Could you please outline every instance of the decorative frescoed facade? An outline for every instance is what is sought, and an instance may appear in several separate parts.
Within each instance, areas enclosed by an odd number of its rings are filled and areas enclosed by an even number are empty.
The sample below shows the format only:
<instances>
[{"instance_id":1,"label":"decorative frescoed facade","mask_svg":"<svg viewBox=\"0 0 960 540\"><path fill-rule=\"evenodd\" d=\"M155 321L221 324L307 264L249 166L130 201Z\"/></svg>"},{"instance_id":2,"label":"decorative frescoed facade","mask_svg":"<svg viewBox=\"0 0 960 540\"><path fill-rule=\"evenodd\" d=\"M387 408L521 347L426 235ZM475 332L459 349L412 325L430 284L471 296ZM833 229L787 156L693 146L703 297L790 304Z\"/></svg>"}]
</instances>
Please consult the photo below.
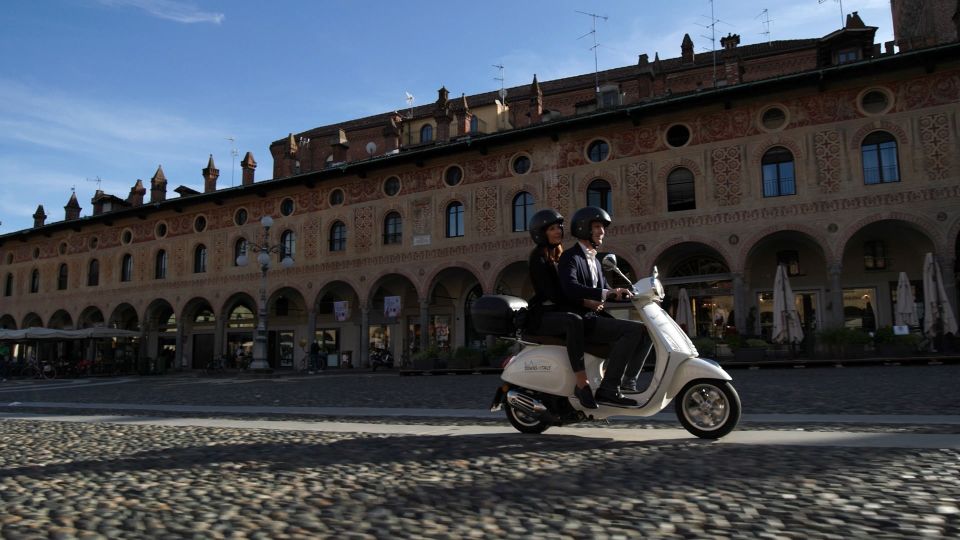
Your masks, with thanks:
<instances>
[{"instance_id":1,"label":"decorative frescoed facade","mask_svg":"<svg viewBox=\"0 0 960 540\"><path fill-rule=\"evenodd\" d=\"M602 73L601 93L594 91L593 74L510 89L506 105L495 92L451 100L442 88L435 104L288 135L272 145L274 180L254 182L255 161L247 154L241 187L218 189L213 157L203 171L204 193L178 187L179 197L167 199L167 181L159 168L148 190L138 181L126 200L100 193L94 199L94 216L80 218L76 198L67 203L65 220L48 224L40 207L35 228L0 236L0 327L78 328L102 325L141 331L134 354L155 358L167 355L178 368L200 368L214 355L249 349L257 317L261 275L256 265L238 266L235 260L266 240L260 217L273 216L267 243L280 246L266 277L271 365L301 367L307 342L318 339L333 366L347 353L362 366L371 347L391 349L398 358L424 347L482 346L469 321L469 303L479 295L494 292L530 296L525 264L531 245L525 222L537 208L552 206L568 216L587 203L605 207L615 218L603 249L616 253L631 278L649 274L656 265L672 299L684 287L693 300L698 335L713 335L735 326L741 334L768 334L772 319L772 287L777 264L786 265L807 334L833 326L873 328L892 324L897 278L906 271L922 298L921 274L924 254L933 252L943 271L950 303L957 308L956 258L960 240L960 47L954 34L898 51L872 44L874 31L853 14L846 27L824 38L739 47L736 35L725 38L718 79L709 58L695 57L685 42L681 58L647 61ZM279 266L283 254L296 261L289 269ZM388 315L384 307L399 302L399 311Z\"/></svg>"}]
</instances>

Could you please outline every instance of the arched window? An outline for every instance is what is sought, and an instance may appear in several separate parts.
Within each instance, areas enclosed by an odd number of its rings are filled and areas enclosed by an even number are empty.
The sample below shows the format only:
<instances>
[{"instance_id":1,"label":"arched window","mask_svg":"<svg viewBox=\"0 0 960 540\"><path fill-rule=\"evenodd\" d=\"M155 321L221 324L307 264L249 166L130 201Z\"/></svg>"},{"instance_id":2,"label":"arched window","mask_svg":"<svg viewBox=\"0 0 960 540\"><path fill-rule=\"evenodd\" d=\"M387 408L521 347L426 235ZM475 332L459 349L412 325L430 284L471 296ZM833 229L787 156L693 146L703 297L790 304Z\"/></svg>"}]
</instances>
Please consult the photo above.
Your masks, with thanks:
<instances>
[{"instance_id":1,"label":"arched window","mask_svg":"<svg viewBox=\"0 0 960 540\"><path fill-rule=\"evenodd\" d=\"M235 242L234 249L234 256L233 258L235 266L238 266L237 260L242 256L247 256L247 242L245 238L240 238Z\"/></svg>"},{"instance_id":2,"label":"arched window","mask_svg":"<svg viewBox=\"0 0 960 540\"><path fill-rule=\"evenodd\" d=\"M285 230L281 236L281 244L282 248L279 254L279 260L282 261L285 257L295 258L295 233L290 230Z\"/></svg>"},{"instance_id":3,"label":"arched window","mask_svg":"<svg viewBox=\"0 0 960 540\"><path fill-rule=\"evenodd\" d=\"M447 206L446 219L446 235L448 238L464 236L464 208L462 203L454 201Z\"/></svg>"},{"instance_id":4,"label":"arched window","mask_svg":"<svg viewBox=\"0 0 960 540\"><path fill-rule=\"evenodd\" d=\"M587 191L587 205L598 207L603 209L612 215L612 206L611 189L610 185L607 181L600 179L596 179L589 184Z\"/></svg>"},{"instance_id":5,"label":"arched window","mask_svg":"<svg viewBox=\"0 0 960 540\"><path fill-rule=\"evenodd\" d=\"M90 286L98 286L99 280L99 263L97 259L94 259L89 262L87 285Z\"/></svg>"},{"instance_id":6,"label":"arched window","mask_svg":"<svg viewBox=\"0 0 960 540\"><path fill-rule=\"evenodd\" d=\"M66 290L68 283L68 269L67 264L64 263L59 266L58 272L58 276L57 285L58 290Z\"/></svg>"},{"instance_id":7,"label":"arched window","mask_svg":"<svg viewBox=\"0 0 960 540\"><path fill-rule=\"evenodd\" d=\"M667 189L668 211L676 211L696 209L695 197L694 174L688 169L680 167L670 172L667 179Z\"/></svg>"},{"instance_id":8,"label":"arched window","mask_svg":"<svg viewBox=\"0 0 960 540\"><path fill-rule=\"evenodd\" d=\"M512 206L513 210L513 231L518 232L527 231L530 218L531 218L533 213L534 201L533 196L529 193L524 191L519 193L514 197Z\"/></svg>"},{"instance_id":9,"label":"arched window","mask_svg":"<svg viewBox=\"0 0 960 540\"><path fill-rule=\"evenodd\" d=\"M899 172L896 140L889 132L877 131L868 135L863 141L861 147L864 180L864 184L875 184L899 182Z\"/></svg>"},{"instance_id":10,"label":"arched window","mask_svg":"<svg viewBox=\"0 0 960 540\"><path fill-rule=\"evenodd\" d=\"M194 262L193 269L194 273L205 273L207 269L207 248L202 243L195 248L194 255Z\"/></svg>"},{"instance_id":11,"label":"arched window","mask_svg":"<svg viewBox=\"0 0 960 540\"><path fill-rule=\"evenodd\" d=\"M433 126L429 124L425 124L427 125L422 126L420 132L420 142L423 143L431 142L433 139Z\"/></svg>"},{"instance_id":12,"label":"arched window","mask_svg":"<svg viewBox=\"0 0 960 540\"><path fill-rule=\"evenodd\" d=\"M156 254L155 263L155 279L165 279L167 275L167 254L165 250L161 250Z\"/></svg>"},{"instance_id":13,"label":"arched window","mask_svg":"<svg viewBox=\"0 0 960 540\"><path fill-rule=\"evenodd\" d=\"M34 269L31 274L30 289L30 293L38 293L40 285L40 274L38 269Z\"/></svg>"},{"instance_id":14,"label":"arched window","mask_svg":"<svg viewBox=\"0 0 960 540\"><path fill-rule=\"evenodd\" d=\"M763 193L764 197L774 197L796 194L794 167L794 158L791 152L783 147L773 147L764 154L762 159Z\"/></svg>"},{"instance_id":15,"label":"arched window","mask_svg":"<svg viewBox=\"0 0 960 540\"><path fill-rule=\"evenodd\" d=\"M345 251L347 239L346 227L342 221L336 221L331 227L329 237L329 246L331 252L336 252Z\"/></svg>"},{"instance_id":16,"label":"arched window","mask_svg":"<svg viewBox=\"0 0 960 540\"><path fill-rule=\"evenodd\" d=\"M4 289L4 296L8 297L12 296L13 288L13 277L12 273L8 273L6 277Z\"/></svg>"},{"instance_id":17,"label":"arched window","mask_svg":"<svg viewBox=\"0 0 960 540\"><path fill-rule=\"evenodd\" d=\"M399 213L395 212L391 212L386 215L384 220L383 241L384 245L398 244L402 244L402 219Z\"/></svg>"},{"instance_id":18,"label":"arched window","mask_svg":"<svg viewBox=\"0 0 960 540\"><path fill-rule=\"evenodd\" d=\"M133 262L132 255L128 254L125 254L122 259L121 266L120 278L122 282L128 282L132 280L133 268Z\"/></svg>"}]
</instances>

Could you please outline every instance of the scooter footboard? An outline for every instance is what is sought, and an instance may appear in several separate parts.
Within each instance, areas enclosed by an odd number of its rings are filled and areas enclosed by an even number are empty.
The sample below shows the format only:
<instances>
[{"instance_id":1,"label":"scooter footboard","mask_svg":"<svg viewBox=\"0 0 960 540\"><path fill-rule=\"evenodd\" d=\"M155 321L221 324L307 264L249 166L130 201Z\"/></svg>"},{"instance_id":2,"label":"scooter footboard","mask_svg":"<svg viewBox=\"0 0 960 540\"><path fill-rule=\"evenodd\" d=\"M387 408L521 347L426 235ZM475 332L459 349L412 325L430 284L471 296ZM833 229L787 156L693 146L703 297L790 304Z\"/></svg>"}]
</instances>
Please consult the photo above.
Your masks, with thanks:
<instances>
[{"instance_id":1,"label":"scooter footboard","mask_svg":"<svg viewBox=\"0 0 960 540\"><path fill-rule=\"evenodd\" d=\"M665 397L672 400L683 388L688 382L698 379L709 379L730 381L732 378L719 364L712 360L694 357L686 360L678 367L675 375L672 379L672 383L667 395Z\"/></svg>"}]
</instances>

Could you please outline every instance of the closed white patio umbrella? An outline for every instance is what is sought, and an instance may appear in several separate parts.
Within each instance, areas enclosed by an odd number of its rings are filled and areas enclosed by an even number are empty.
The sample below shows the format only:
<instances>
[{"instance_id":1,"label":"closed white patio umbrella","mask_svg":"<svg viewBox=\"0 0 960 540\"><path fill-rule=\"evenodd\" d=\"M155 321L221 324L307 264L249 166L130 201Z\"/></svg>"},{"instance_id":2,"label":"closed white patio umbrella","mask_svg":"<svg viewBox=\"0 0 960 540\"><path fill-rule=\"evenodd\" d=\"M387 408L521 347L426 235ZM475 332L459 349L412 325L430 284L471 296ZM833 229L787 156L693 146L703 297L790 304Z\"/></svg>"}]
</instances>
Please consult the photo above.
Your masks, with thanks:
<instances>
[{"instance_id":1,"label":"closed white patio umbrella","mask_svg":"<svg viewBox=\"0 0 960 540\"><path fill-rule=\"evenodd\" d=\"M939 266L935 261L932 253L927 253L925 257L923 271L924 299L924 333L928 336L935 336L939 333L951 333L956 334L958 329L957 321L944 288L941 272Z\"/></svg>"},{"instance_id":2,"label":"closed white patio umbrella","mask_svg":"<svg viewBox=\"0 0 960 540\"><path fill-rule=\"evenodd\" d=\"M794 303L794 294L788 280L785 265L778 265L774 283L774 296L772 341L776 343L798 343L802 341L804 336L799 316Z\"/></svg>"},{"instance_id":3,"label":"closed white patio umbrella","mask_svg":"<svg viewBox=\"0 0 960 540\"><path fill-rule=\"evenodd\" d=\"M906 272L900 272L897 290L897 300L895 308L895 324L899 326L909 326L913 327L918 326L919 322L915 302L915 298Z\"/></svg>"},{"instance_id":4,"label":"closed white patio umbrella","mask_svg":"<svg viewBox=\"0 0 960 540\"><path fill-rule=\"evenodd\" d=\"M694 320L691 307L691 302L686 289L681 287L678 296L678 304L675 321L685 330L688 336L695 337L696 331Z\"/></svg>"}]
</instances>

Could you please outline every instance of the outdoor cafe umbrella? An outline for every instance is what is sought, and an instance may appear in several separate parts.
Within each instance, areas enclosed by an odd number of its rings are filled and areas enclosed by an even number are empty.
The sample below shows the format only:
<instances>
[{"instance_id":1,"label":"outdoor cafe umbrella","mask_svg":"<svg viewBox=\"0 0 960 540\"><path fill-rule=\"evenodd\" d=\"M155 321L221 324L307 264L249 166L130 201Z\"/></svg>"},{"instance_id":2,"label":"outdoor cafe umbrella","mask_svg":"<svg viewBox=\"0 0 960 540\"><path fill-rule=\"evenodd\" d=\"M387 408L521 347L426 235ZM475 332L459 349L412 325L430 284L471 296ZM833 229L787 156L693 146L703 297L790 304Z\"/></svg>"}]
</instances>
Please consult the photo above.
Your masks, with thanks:
<instances>
[{"instance_id":1,"label":"outdoor cafe umbrella","mask_svg":"<svg viewBox=\"0 0 960 540\"><path fill-rule=\"evenodd\" d=\"M803 340L804 336L799 316L794 304L794 295L786 274L786 269L784 265L778 265L774 283L774 295L772 341L776 343L797 343Z\"/></svg>"},{"instance_id":2,"label":"outdoor cafe umbrella","mask_svg":"<svg viewBox=\"0 0 960 540\"><path fill-rule=\"evenodd\" d=\"M940 268L934 260L932 253L927 253L925 257L923 272L924 300L924 333L929 336L950 333L956 334L958 330L958 325L945 291Z\"/></svg>"},{"instance_id":3,"label":"outdoor cafe umbrella","mask_svg":"<svg viewBox=\"0 0 960 540\"><path fill-rule=\"evenodd\" d=\"M895 324L899 326L918 326L918 318L916 308L914 295L908 278L906 272L900 272L897 290L897 300L895 308Z\"/></svg>"},{"instance_id":4,"label":"outdoor cafe umbrella","mask_svg":"<svg viewBox=\"0 0 960 540\"><path fill-rule=\"evenodd\" d=\"M691 303L686 288L681 288L678 295L678 303L675 320L678 325L685 330L688 336L692 337L696 334L696 330L693 316L691 308Z\"/></svg>"}]
</instances>

